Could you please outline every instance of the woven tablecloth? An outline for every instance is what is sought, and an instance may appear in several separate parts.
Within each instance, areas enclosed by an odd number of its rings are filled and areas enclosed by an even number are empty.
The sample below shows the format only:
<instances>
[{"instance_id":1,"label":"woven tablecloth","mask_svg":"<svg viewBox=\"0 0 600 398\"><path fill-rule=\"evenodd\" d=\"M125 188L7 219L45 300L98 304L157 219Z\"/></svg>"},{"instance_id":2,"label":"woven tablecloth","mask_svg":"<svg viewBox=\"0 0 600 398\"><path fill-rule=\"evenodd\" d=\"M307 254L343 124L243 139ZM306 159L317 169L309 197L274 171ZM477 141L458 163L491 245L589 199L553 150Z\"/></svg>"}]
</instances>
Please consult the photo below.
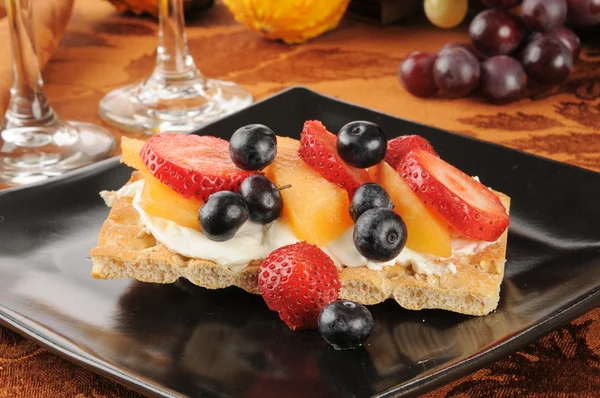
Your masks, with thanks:
<instances>
[{"instance_id":1,"label":"woven tablecloth","mask_svg":"<svg viewBox=\"0 0 600 398\"><path fill-rule=\"evenodd\" d=\"M235 81L249 90L259 99L295 84L305 85L320 92L388 113L594 170L600 171L600 30L590 31L584 36L588 45L568 82L559 87L533 89L525 100L506 106L491 106L477 98L450 100L442 98L423 100L408 95L397 82L396 69L402 58L415 49L436 51L447 41L466 41L466 27L443 32L422 21L384 28L345 19L338 29L304 45L290 46L262 39L236 23L221 3L217 2L215 8L197 15L188 15L188 38L191 51L205 75ZM110 90L147 76L153 67L157 28L154 20L119 16L108 2L100 0L78 0L66 33L43 73L49 98L59 114L65 118L101 123L97 115L97 103ZM600 309L596 309L507 358L431 393L427 397L486 396L598 396L600 389ZM139 395L115 383L72 364L0 326L0 397L135 397ZM121 132L111 130L120 140Z\"/></svg>"}]
</instances>

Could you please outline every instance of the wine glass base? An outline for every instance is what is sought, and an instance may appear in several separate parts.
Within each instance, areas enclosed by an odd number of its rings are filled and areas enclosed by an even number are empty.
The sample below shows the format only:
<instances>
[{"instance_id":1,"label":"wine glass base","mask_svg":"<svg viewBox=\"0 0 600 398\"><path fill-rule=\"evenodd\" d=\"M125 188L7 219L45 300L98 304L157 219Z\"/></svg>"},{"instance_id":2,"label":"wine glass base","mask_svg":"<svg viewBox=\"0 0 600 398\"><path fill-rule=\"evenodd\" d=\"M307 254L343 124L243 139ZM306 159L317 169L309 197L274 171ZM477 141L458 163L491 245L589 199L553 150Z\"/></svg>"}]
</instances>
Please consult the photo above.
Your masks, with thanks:
<instances>
[{"instance_id":1,"label":"wine glass base","mask_svg":"<svg viewBox=\"0 0 600 398\"><path fill-rule=\"evenodd\" d=\"M246 107L252 103L252 95L235 83L211 79L196 79L192 80L184 79L179 82L171 81L167 84L161 84L152 78L138 85L132 85L117 89L107 94L101 101L99 105L99 113L102 119L109 125L128 131L149 134L157 134L162 132L181 133L189 133L216 119Z\"/></svg>"},{"instance_id":2,"label":"wine glass base","mask_svg":"<svg viewBox=\"0 0 600 398\"><path fill-rule=\"evenodd\" d=\"M23 185L44 180L90 164L109 157L113 150L115 143L113 138L107 130L94 124L70 121L66 123L60 123L55 127L22 127L8 128L0 132L2 138L0 150L0 184L11 186Z\"/></svg>"}]
</instances>

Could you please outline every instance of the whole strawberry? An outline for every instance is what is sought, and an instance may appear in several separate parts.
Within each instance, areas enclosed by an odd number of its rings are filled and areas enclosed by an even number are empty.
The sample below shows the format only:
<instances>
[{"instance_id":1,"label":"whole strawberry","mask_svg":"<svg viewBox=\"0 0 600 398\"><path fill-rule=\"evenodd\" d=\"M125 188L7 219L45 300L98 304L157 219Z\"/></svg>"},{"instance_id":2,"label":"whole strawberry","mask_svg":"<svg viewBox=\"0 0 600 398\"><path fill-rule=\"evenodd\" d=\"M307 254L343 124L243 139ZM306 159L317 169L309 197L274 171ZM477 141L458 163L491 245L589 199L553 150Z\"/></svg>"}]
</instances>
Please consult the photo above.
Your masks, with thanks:
<instances>
[{"instance_id":1,"label":"whole strawberry","mask_svg":"<svg viewBox=\"0 0 600 398\"><path fill-rule=\"evenodd\" d=\"M272 252L261 264L259 275L259 290L270 309L279 313L280 317L291 330L317 328L318 322L318 316L323 307L337 299L341 285L337 270L331 258L316 246L305 242L300 242L290 245L284 246Z\"/></svg>"}]
</instances>

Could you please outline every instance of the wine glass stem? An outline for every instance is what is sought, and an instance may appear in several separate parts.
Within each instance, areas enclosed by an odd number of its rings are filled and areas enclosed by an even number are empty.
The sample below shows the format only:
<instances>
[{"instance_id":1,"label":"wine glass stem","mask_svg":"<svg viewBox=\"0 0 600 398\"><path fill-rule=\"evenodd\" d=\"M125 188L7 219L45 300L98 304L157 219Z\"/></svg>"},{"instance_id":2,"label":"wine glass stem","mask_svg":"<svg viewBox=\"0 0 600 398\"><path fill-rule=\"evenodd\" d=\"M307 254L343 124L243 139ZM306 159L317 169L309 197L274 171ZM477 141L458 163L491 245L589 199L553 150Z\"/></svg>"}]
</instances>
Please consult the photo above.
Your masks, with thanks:
<instances>
[{"instance_id":1,"label":"wine glass stem","mask_svg":"<svg viewBox=\"0 0 600 398\"><path fill-rule=\"evenodd\" d=\"M159 0L159 41L158 45L156 67L154 73L159 75L164 79L188 79L197 78L201 76L188 49L185 31L183 0Z\"/></svg>"},{"instance_id":2,"label":"wine glass stem","mask_svg":"<svg viewBox=\"0 0 600 398\"><path fill-rule=\"evenodd\" d=\"M33 24L33 11L32 0L6 0L7 12L9 20L13 61L13 83L9 105L2 124L4 128L17 127L37 126L53 122L56 117L45 96L39 64Z\"/></svg>"}]
</instances>

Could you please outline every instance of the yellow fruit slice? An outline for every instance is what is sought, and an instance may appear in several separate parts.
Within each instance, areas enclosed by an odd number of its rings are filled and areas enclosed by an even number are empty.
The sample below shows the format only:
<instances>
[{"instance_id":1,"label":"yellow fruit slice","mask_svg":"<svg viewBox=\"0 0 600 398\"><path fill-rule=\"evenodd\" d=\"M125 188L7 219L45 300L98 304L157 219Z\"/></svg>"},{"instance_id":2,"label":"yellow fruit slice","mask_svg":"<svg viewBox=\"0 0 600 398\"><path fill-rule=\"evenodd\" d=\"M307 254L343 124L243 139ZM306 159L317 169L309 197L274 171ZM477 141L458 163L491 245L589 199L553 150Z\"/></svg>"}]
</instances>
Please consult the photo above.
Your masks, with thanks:
<instances>
[{"instance_id":1,"label":"yellow fruit slice","mask_svg":"<svg viewBox=\"0 0 600 398\"><path fill-rule=\"evenodd\" d=\"M268 177L278 186L291 185L291 188L283 189L281 193L284 203L283 216L289 222L290 226L297 238L317 245L324 246L342 234L353 224L349 214L349 201L347 191L326 180L307 164L298 157L299 141L285 137L277 137L277 156L266 172Z\"/></svg>"},{"instance_id":2,"label":"yellow fruit slice","mask_svg":"<svg viewBox=\"0 0 600 398\"><path fill-rule=\"evenodd\" d=\"M121 158L121 162L140 171L143 175L145 180L141 206L148 214L172 221L182 226L199 230L198 212L203 203L196 199L191 199L185 198L172 189L155 178L146 167L141 158L140 153L145 141L123 137L121 143L122 154Z\"/></svg>"},{"instance_id":3,"label":"yellow fruit slice","mask_svg":"<svg viewBox=\"0 0 600 398\"><path fill-rule=\"evenodd\" d=\"M415 251L427 253L442 257L448 257L452 256L452 250L448 225L428 210L425 206L404 181L398 172L385 162L381 163L368 171L377 178L377 182L385 188L389 194L395 207L394 211L400 215L407 225L408 237L406 246Z\"/></svg>"},{"instance_id":4,"label":"yellow fruit slice","mask_svg":"<svg viewBox=\"0 0 600 398\"><path fill-rule=\"evenodd\" d=\"M369 175L371 183L372 182L376 182L376 184L379 180L379 176L381 168L379 163L378 165L368 168L367 171Z\"/></svg>"},{"instance_id":5,"label":"yellow fruit slice","mask_svg":"<svg viewBox=\"0 0 600 398\"><path fill-rule=\"evenodd\" d=\"M141 158L140 154L141 150L145 144L144 140L133 139L126 137L122 137L121 144L122 155L121 156L121 163L123 163L130 167L134 168L140 171L147 169Z\"/></svg>"},{"instance_id":6,"label":"yellow fruit slice","mask_svg":"<svg viewBox=\"0 0 600 398\"><path fill-rule=\"evenodd\" d=\"M203 203L196 199L186 199L151 175L148 171L143 172L145 179L144 188L142 192L142 207L148 214L165 219L170 220L181 226L200 230L200 225L198 219L198 212Z\"/></svg>"}]
</instances>

